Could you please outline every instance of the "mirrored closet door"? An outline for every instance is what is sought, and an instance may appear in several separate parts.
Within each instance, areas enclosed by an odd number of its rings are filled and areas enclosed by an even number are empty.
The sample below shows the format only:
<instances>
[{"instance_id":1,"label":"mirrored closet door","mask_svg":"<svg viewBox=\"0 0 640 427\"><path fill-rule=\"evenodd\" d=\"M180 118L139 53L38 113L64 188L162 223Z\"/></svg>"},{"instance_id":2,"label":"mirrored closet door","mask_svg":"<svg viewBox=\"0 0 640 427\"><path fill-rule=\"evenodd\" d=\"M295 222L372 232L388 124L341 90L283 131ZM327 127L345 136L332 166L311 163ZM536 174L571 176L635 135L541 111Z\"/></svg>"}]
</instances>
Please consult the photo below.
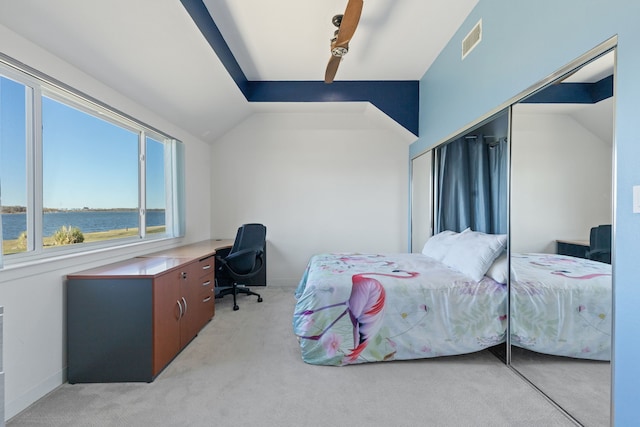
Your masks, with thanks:
<instances>
[{"instance_id":1,"label":"mirrored closet door","mask_svg":"<svg viewBox=\"0 0 640 427\"><path fill-rule=\"evenodd\" d=\"M615 51L597 52L558 79L513 106L511 121L510 236L510 365L584 426L609 426L611 378L612 292L611 248L613 213L612 188L614 137L614 94L613 90Z\"/></svg>"}]
</instances>

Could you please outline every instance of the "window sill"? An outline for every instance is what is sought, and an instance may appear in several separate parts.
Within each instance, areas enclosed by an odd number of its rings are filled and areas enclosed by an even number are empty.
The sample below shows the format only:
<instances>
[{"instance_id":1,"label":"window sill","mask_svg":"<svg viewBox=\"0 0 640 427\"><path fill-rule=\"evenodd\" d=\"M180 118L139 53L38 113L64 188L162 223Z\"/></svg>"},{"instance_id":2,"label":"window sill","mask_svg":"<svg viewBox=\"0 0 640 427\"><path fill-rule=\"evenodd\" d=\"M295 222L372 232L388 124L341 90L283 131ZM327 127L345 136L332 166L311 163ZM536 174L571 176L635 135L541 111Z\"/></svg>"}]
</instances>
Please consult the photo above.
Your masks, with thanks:
<instances>
[{"instance_id":1,"label":"window sill","mask_svg":"<svg viewBox=\"0 0 640 427\"><path fill-rule=\"evenodd\" d=\"M26 259L6 264L0 270L0 283L39 274L60 270L65 274L69 272L106 264L141 255L151 252L169 248L180 244L183 238L166 237L158 239L132 242L116 246L87 248L86 250L49 255L45 254L41 257Z\"/></svg>"}]
</instances>

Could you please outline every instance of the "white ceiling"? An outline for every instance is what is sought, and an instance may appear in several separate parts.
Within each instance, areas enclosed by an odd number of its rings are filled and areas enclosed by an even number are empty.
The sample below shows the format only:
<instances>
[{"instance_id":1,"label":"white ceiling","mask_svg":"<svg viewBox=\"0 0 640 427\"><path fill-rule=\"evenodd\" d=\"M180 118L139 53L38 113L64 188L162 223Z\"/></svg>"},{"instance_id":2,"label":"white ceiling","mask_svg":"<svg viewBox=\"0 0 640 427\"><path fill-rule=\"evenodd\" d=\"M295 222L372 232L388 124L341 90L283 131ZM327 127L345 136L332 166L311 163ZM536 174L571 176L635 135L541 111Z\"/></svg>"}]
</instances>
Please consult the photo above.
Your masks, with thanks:
<instances>
[{"instance_id":1,"label":"white ceiling","mask_svg":"<svg viewBox=\"0 0 640 427\"><path fill-rule=\"evenodd\" d=\"M274 0L270 1L250 0L203 0L249 80L323 80L326 66L330 56L330 40L336 28L331 22L333 16L344 12L348 0ZM336 80L419 80L479 0L365 0L359 25L350 43L350 49L340 65Z\"/></svg>"},{"instance_id":2,"label":"white ceiling","mask_svg":"<svg viewBox=\"0 0 640 427\"><path fill-rule=\"evenodd\" d=\"M251 114L255 110L244 98L181 4L178 0L120 0L98 1L74 0L0 0L0 24L36 44L206 142L212 142ZM329 40L335 28L331 23L331 17L344 11L347 0L204 0L248 80L322 80L329 55ZM340 66L335 80L419 80L479 0L366 0L359 26L350 44L350 51Z\"/></svg>"},{"instance_id":3,"label":"white ceiling","mask_svg":"<svg viewBox=\"0 0 640 427\"><path fill-rule=\"evenodd\" d=\"M615 51L610 51L582 66L579 66L577 70L570 72L568 76L562 79L562 82L577 83L575 82L588 83L594 83L613 74L615 66Z\"/></svg>"},{"instance_id":4,"label":"white ceiling","mask_svg":"<svg viewBox=\"0 0 640 427\"><path fill-rule=\"evenodd\" d=\"M371 113L372 107L330 103L263 103L251 104L247 102L179 0L116 0L102 1L70 0L0 0L0 24L34 43L204 141L212 142L253 113L290 111L334 114L339 111L352 115L365 114L368 118L385 116ZM203 0L249 80L322 80L329 55L329 40L335 28L331 23L332 16L344 11L347 0ZM350 51L340 66L335 80L419 80L479 0L365 0L361 20L350 45ZM600 60L569 78L584 81L583 73L596 74L613 67L612 54L605 65ZM555 106L565 111L569 106Z\"/></svg>"}]
</instances>

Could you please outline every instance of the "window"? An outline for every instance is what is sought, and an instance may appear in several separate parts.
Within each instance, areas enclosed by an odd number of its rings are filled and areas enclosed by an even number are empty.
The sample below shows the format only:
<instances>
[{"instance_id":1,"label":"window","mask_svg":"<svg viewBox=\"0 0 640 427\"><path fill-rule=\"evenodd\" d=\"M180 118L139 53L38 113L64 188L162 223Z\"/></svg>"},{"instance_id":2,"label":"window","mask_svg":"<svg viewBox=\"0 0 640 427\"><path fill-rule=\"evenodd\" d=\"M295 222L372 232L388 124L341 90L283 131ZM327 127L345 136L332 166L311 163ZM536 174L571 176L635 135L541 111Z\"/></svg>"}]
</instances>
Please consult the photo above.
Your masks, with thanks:
<instances>
[{"instance_id":1,"label":"window","mask_svg":"<svg viewBox=\"0 0 640 427\"><path fill-rule=\"evenodd\" d=\"M0 63L0 200L2 208L2 234L4 263L48 256L62 252L79 252L91 247L117 246L135 241L181 236L183 232L182 177L183 148L181 143L137 121L79 94L59 83L50 81L33 72L25 72Z\"/></svg>"},{"instance_id":2,"label":"window","mask_svg":"<svg viewBox=\"0 0 640 427\"><path fill-rule=\"evenodd\" d=\"M163 143L149 136L145 138L146 152L146 168L145 172L146 176L146 218L145 229L147 234L160 233L165 233L166 213L165 172L165 152Z\"/></svg>"},{"instance_id":3,"label":"window","mask_svg":"<svg viewBox=\"0 0 640 427\"><path fill-rule=\"evenodd\" d=\"M28 101L31 97L29 88L22 84L0 75L0 200L2 204L2 219L3 253L8 254L23 251L20 247L25 240L27 227L27 146L27 119Z\"/></svg>"}]
</instances>

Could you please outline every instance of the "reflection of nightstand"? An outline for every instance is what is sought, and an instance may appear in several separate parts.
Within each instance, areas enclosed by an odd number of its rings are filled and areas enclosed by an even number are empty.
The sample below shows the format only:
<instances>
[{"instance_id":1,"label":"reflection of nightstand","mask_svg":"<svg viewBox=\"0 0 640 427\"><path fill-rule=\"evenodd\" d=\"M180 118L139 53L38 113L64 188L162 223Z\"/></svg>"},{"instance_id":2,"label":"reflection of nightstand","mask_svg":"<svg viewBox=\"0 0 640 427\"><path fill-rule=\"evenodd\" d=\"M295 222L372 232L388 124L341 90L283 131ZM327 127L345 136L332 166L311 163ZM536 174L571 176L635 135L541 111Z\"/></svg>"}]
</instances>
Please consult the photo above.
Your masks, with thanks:
<instances>
[{"instance_id":1,"label":"reflection of nightstand","mask_svg":"<svg viewBox=\"0 0 640 427\"><path fill-rule=\"evenodd\" d=\"M566 255L581 258L586 258L586 253L589 249L590 245L588 240L556 240L557 244L557 254Z\"/></svg>"}]
</instances>

